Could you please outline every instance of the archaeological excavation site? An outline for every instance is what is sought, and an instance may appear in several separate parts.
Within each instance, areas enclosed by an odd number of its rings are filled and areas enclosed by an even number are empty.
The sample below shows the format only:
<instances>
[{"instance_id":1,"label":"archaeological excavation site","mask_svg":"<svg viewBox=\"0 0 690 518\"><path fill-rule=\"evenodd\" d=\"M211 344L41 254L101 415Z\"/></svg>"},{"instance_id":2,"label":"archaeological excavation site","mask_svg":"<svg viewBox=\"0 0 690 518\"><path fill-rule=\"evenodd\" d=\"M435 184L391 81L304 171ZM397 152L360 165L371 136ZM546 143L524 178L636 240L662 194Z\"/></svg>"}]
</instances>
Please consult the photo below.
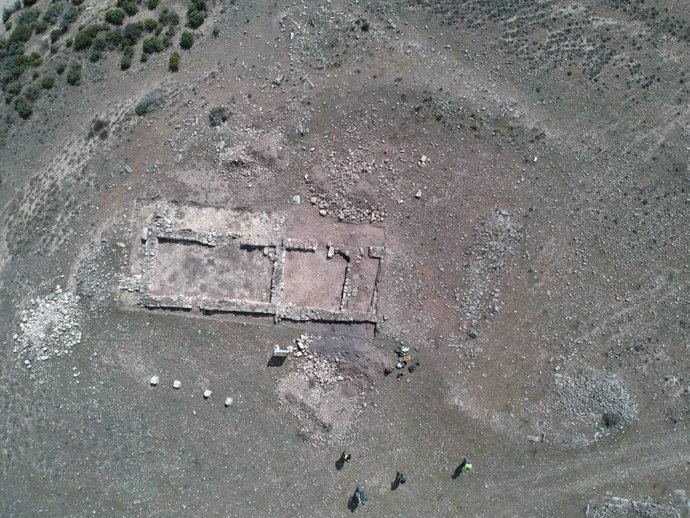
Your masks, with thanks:
<instances>
[{"instance_id":1,"label":"archaeological excavation site","mask_svg":"<svg viewBox=\"0 0 690 518\"><path fill-rule=\"evenodd\" d=\"M671 0L597 1L357 0L0 0L0 309L0 517L132 517L333 518L363 515L380 518L690 518L690 21L685 3Z\"/></svg>"}]
</instances>

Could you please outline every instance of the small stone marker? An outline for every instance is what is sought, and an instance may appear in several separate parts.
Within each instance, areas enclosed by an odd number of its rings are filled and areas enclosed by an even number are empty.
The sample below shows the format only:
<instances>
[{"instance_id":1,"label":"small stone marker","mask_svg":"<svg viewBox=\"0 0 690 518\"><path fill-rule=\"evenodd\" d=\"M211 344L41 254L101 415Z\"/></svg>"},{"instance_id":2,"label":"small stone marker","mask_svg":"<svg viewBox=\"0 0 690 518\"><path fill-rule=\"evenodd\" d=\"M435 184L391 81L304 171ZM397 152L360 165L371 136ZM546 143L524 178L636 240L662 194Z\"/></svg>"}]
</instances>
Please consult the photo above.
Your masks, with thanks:
<instances>
[{"instance_id":1,"label":"small stone marker","mask_svg":"<svg viewBox=\"0 0 690 518\"><path fill-rule=\"evenodd\" d=\"M207 390L204 391L203 395L204 399L208 399L212 395L212 391L207 389Z\"/></svg>"},{"instance_id":2,"label":"small stone marker","mask_svg":"<svg viewBox=\"0 0 690 518\"><path fill-rule=\"evenodd\" d=\"M233 399L232 397L227 397L225 400L225 406L226 408L232 405L234 400Z\"/></svg>"},{"instance_id":3,"label":"small stone marker","mask_svg":"<svg viewBox=\"0 0 690 518\"><path fill-rule=\"evenodd\" d=\"M159 376L152 376L150 380L150 385L153 386L157 386L159 382L160 381Z\"/></svg>"},{"instance_id":4,"label":"small stone marker","mask_svg":"<svg viewBox=\"0 0 690 518\"><path fill-rule=\"evenodd\" d=\"M181 381L179 380L174 380L173 384L173 388L178 389L181 387Z\"/></svg>"}]
</instances>

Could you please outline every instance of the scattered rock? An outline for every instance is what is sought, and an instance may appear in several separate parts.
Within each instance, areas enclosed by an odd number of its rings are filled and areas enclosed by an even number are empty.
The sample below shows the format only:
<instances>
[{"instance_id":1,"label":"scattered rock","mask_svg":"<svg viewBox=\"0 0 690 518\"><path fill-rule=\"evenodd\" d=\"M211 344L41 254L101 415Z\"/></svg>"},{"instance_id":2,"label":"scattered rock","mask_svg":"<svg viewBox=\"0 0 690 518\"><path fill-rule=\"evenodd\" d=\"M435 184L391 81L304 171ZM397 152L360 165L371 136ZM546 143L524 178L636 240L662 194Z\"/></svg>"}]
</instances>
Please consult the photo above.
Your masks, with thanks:
<instances>
[{"instance_id":1,"label":"scattered rock","mask_svg":"<svg viewBox=\"0 0 690 518\"><path fill-rule=\"evenodd\" d=\"M181 387L181 381L179 380L174 380L173 384L173 388L178 389Z\"/></svg>"},{"instance_id":2,"label":"scattered rock","mask_svg":"<svg viewBox=\"0 0 690 518\"><path fill-rule=\"evenodd\" d=\"M152 386L156 386L158 385L160 380L159 376L152 376L150 380L150 385Z\"/></svg>"},{"instance_id":3,"label":"scattered rock","mask_svg":"<svg viewBox=\"0 0 690 518\"><path fill-rule=\"evenodd\" d=\"M226 408L231 406L232 405L234 401L232 397L227 397L225 400L225 406Z\"/></svg>"},{"instance_id":4,"label":"scattered rock","mask_svg":"<svg viewBox=\"0 0 690 518\"><path fill-rule=\"evenodd\" d=\"M212 391L207 389L207 390L204 391L203 395L204 399L208 399L212 395Z\"/></svg>"}]
</instances>

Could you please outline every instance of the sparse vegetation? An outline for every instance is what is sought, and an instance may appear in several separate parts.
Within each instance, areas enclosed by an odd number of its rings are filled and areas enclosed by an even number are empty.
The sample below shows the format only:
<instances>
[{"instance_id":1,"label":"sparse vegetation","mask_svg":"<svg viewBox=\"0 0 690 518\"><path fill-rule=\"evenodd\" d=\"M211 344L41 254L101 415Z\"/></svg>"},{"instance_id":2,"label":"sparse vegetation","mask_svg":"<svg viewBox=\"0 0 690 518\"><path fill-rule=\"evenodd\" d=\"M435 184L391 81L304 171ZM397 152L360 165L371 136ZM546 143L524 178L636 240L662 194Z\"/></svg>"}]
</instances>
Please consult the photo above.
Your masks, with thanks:
<instances>
[{"instance_id":1,"label":"sparse vegetation","mask_svg":"<svg viewBox=\"0 0 690 518\"><path fill-rule=\"evenodd\" d=\"M174 52L170 55L168 69L171 72L177 72L179 69L180 58L180 54L178 52Z\"/></svg>"},{"instance_id":2,"label":"sparse vegetation","mask_svg":"<svg viewBox=\"0 0 690 518\"><path fill-rule=\"evenodd\" d=\"M211 109L209 113L209 117L210 125L213 127L219 126L226 121L228 117L227 110L226 106L218 106Z\"/></svg>"},{"instance_id":3,"label":"sparse vegetation","mask_svg":"<svg viewBox=\"0 0 690 518\"><path fill-rule=\"evenodd\" d=\"M194 37L192 33L186 31L182 33L180 40L180 47L183 49L190 49L193 45L194 41Z\"/></svg>"},{"instance_id":4,"label":"sparse vegetation","mask_svg":"<svg viewBox=\"0 0 690 518\"><path fill-rule=\"evenodd\" d=\"M147 6L149 10L155 10L159 4L159 0L148 0L147 2Z\"/></svg>"},{"instance_id":5,"label":"sparse vegetation","mask_svg":"<svg viewBox=\"0 0 690 518\"><path fill-rule=\"evenodd\" d=\"M145 95L143 99L139 102L135 108L135 113L140 116L142 116L150 112L161 104L163 99L163 93L159 90L155 90Z\"/></svg>"}]
</instances>

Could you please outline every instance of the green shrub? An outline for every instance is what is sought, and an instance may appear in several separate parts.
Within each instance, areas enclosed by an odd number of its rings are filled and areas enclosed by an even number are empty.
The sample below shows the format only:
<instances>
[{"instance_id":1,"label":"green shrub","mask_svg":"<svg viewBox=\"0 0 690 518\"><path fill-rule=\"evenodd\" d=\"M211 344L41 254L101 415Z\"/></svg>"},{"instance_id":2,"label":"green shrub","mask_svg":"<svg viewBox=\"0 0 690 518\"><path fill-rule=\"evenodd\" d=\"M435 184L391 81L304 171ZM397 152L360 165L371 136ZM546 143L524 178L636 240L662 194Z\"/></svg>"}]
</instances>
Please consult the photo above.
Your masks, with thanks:
<instances>
[{"instance_id":1,"label":"green shrub","mask_svg":"<svg viewBox=\"0 0 690 518\"><path fill-rule=\"evenodd\" d=\"M51 42L55 43L59 38L62 34L62 31L59 29L53 29L50 33L50 38Z\"/></svg>"},{"instance_id":2,"label":"green shrub","mask_svg":"<svg viewBox=\"0 0 690 518\"><path fill-rule=\"evenodd\" d=\"M180 54L178 52L174 52L170 55L168 69L171 72L177 72L179 69L180 58Z\"/></svg>"},{"instance_id":3,"label":"green shrub","mask_svg":"<svg viewBox=\"0 0 690 518\"><path fill-rule=\"evenodd\" d=\"M13 25L11 21L7 21L4 25L6 31L8 32L12 29Z\"/></svg>"},{"instance_id":4,"label":"green shrub","mask_svg":"<svg viewBox=\"0 0 690 518\"><path fill-rule=\"evenodd\" d=\"M64 2L56 2L50 4L44 13L42 18L46 23L51 24L55 24L60 16L64 10Z\"/></svg>"},{"instance_id":5,"label":"green shrub","mask_svg":"<svg viewBox=\"0 0 690 518\"><path fill-rule=\"evenodd\" d=\"M106 45L109 50L113 50L118 48L122 45L123 39L122 33L118 30L113 29L108 31L105 36L105 41Z\"/></svg>"},{"instance_id":6,"label":"green shrub","mask_svg":"<svg viewBox=\"0 0 690 518\"><path fill-rule=\"evenodd\" d=\"M38 0L23 0L23 3L24 7L30 7L34 5L37 1Z\"/></svg>"},{"instance_id":7,"label":"green shrub","mask_svg":"<svg viewBox=\"0 0 690 518\"><path fill-rule=\"evenodd\" d=\"M150 54L162 51L164 47L160 39L156 35L148 38L144 39L142 49L145 54Z\"/></svg>"},{"instance_id":8,"label":"green shrub","mask_svg":"<svg viewBox=\"0 0 690 518\"><path fill-rule=\"evenodd\" d=\"M149 10L155 10L157 7L159 3L159 0L148 0L147 2L147 6Z\"/></svg>"},{"instance_id":9,"label":"green shrub","mask_svg":"<svg viewBox=\"0 0 690 518\"><path fill-rule=\"evenodd\" d=\"M144 23L144 29L148 32L153 32L159 29L160 27L159 23L154 19L150 18L145 20L144 19L143 25Z\"/></svg>"},{"instance_id":10,"label":"green shrub","mask_svg":"<svg viewBox=\"0 0 690 518\"><path fill-rule=\"evenodd\" d=\"M117 0L117 7L121 8L129 16L133 16L138 13L138 8L136 4L133 0Z\"/></svg>"},{"instance_id":11,"label":"green shrub","mask_svg":"<svg viewBox=\"0 0 690 518\"><path fill-rule=\"evenodd\" d=\"M69 68L67 75L67 80L68 84L75 86L80 84L81 78L81 64L77 63L72 63Z\"/></svg>"},{"instance_id":12,"label":"green shrub","mask_svg":"<svg viewBox=\"0 0 690 518\"><path fill-rule=\"evenodd\" d=\"M194 40L194 35L191 33L186 31L182 33L180 40L180 47L183 49L189 49L193 46Z\"/></svg>"},{"instance_id":13,"label":"green shrub","mask_svg":"<svg viewBox=\"0 0 690 518\"><path fill-rule=\"evenodd\" d=\"M62 75L64 72L66 68L66 66L64 62L60 61L61 62L57 62L55 66L55 70L58 75Z\"/></svg>"},{"instance_id":14,"label":"green shrub","mask_svg":"<svg viewBox=\"0 0 690 518\"><path fill-rule=\"evenodd\" d=\"M68 48L72 46L73 44L73 39L71 38L67 38L65 41L65 46Z\"/></svg>"},{"instance_id":15,"label":"green shrub","mask_svg":"<svg viewBox=\"0 0 690 518\"><path fill-rule=\"evenodd\" d=\"M188 26L194 29L199 28L204 23L205 19L205 12L199 10L192 6L190 6L187 13L187 22Z\"/></svg>"},{"instance_id":16,"label":"green shrub","mask_svg":"<svg viewBox=\"0 0 690 518\"><path fill-rule=\"evenodd\" d=\"M32 26L18 24L11 33L9 38L9 42L20 42L24 43L28 42L33 32Z\"/></svg>"},{"instance_id":17,"label":"green shrub","mask_svg":"<svg viewBox=\"0 0 690 518\"><path fill-rule=\"evenodd\" d=\"M159 15L158 21L162 25L175 26L179 25L180 18L176 11L167 9L169 8L164 8Z\"/></svg>"},{"instance_id":18,"label":"green shrub","mask_svg":"<svg viewBox=\"0 0 690 518\"><path fill-rule=\"evenodd\" d=\"M93 62L93 63L97 62L103 58L103 53L100 49L92 48L90 52L88 57L89 61Z\"/></svg>"},{"instance_id":19,"label":"green shrub","mask_svg":"<svg viewBox=\"0 0 690 518\"><path fill-rule=\"evenodd\" d=\"M83 0L72 0L73 5L76 6L81 6L81 5L83 2Z\"/></svg>"},{"instance_id":20,"label":"green shrub","mask_svg":"<svg viewBox=\"0 0 690 518\"><path fill-rule=\"evenodd\" d=\"M29 56L25 56L26 61L28 65L35 68L35 67L39 67L42 63L43 61L40 55L36 52L32 52Z\"/></svg>"},{"instance_id":21,"label":"green shrub","mask_svg":"<svg viewBox=\"0 0 690 518\"><path fill-rule=\"evenodd\" d=\"M33 9L27 9L20 12L16 21L18 25L27 25L33 29L37 25L39 18L40 14L37 10Z\"/></svg>"},{"instance_id":22,"label":"green shrub","mask_svg":"<svg viewBox=\"0 0 690 518\"><path fill-rule=\"evenodd\" d=\"M41 80L41 86L42 88L47 90L52 88L55 84L55 77L53 76L48 75L44 75Z\"/></svg>"},{"instance_id":23,"label":"green shrub","mask_svg":"<svg viewBox=\"0 0 690 518\"><path fill-rule=\"evenodd\" d=\"M210 110L209 115L209 119L211 126L215 127L220 125L227 120L228 116L226 107L222 106L218 106Z\"/></svg>"},{"instance_id":24,"label":"green shrub","mask_svg":"<svg viewBox=\"0 0 690 518\"><path fill-rule=\"evenodd\" d=\"M172 44L172 35L167 31L166 31L161 40L162 43L164 48L169 48Z\"/></svg>"},{"instance_id":25,"label":"green shrub","mask_svg":"<svg viewBox=\"0 0 690 518\"><path fill-rule=\"evenodd\" d=\"M78 51L87 49L92 46L93 41L97 36L100 29L99 25L92 24L85 27L78 31L74 38L74 49Z\"/></svg>"},{"instance_id":26,"label":"green shrub","mask_svg":"<svg viewBox=\"0 0 690 518\"><path fill-rule=\"evenodd\" d=\"M39 20L36 25L34 30L36 34L40 34L44 33L47 29L48 28L48 24L43 20Z\"/></svg>"},{"instance_id":27,"label":"green shrub","mask_svg":"<svg viewBox=\"0 0 690 518\"><path fill-rule=\"evenodd\" d=\"M81 12L80 8L74 6L70 6L65 12L63 16L63 23L68 25L72 23L77 19Z\"/></svg>"},{"instance_id":28,"label":"green shrub","mask_svg":"<svg viewBox=\"0 0 690 518\"><path fill-rule=\"evenodd\" d=\"M93 40L92 47L93 49L101 51L105 50L107 46L107 44L104 36L99 36Z\"/></svg>"},{"instance_id":29,"label":"green shrub","mask_svg":"<svg viewBox=\"0 0 690 518\"><path fill-rule=\"evenodd\" d=\"M126 46L123 50L123 54L120 63L120 70L128 70L131 66L132 60L134 53L134 49L130 46Z\"/></svg>"},{"instance_id":30,"label":"green shrub","mask_svg":"<svg viewBox=\"0 0 690 518\"><path fill-rule=\"evenodd\" d=\"M148 58L148 54L142 52L142 54L140 58L140 62L143 63L147 62Z\"/></svg>"},{"instance_id":31,"label":"green shrub","mask_svg":"<svg viewBox=\"0 0 690 518\"><path fill-rule=\"evenodd\" d=\"M117 8L113 8L106 11L105 16L105 21L113 25L117 25L118 26L122 24L126 15L122 9Z\"/></svg>"},{"instance_id":32,"label":"green shrub","mask_svg":"<svg viewBox=\"0 0 690 518\"><path fill-rule=\"evenodd\" d=\"M142 29L138 24L133 23L129 23L124 27L123 34L123 45L134 45L139 39L141 35Z\"/></svg>"},{"instance_id":33,"label":"green shrub","mask_svg":"<svg viewBox=\"0 0 690 518\"><path fill-rule=\"evenodd\" d=\"M214 26L212 32L212 34L214 38L218 38L218 37L220 33L220 29L218 26Z\"/></svg>"},{"instance_id":34,"label":"green shrub","mask_svg":"<svg viewBox=\"0 0 690 518\"><path fill-rule=\"evenodd\" d=\"M3 23L6 23L14 12L16 12L10 7L4 7L2 15L2 19Z\"/></svg>"},{"instance_id":35,"label":"green shrub","mask_svg":"<svg viewBox=\"0 0 690 518\"><path fill-rule=\"evenodd\" d=\"M12 83L8 85L6 92L8 95L12 95L14 96L18 95L21 91L22 87L22 85L18 83Z\"/></svg>"},{"instance_id":36,"label":"green shrub","mask_svg":"<svg viewBox=\"0 0 690 518\"><path fill-rule=\"evenodd\" d=\"M41 92L38 86L34 84L29 84L24 90L24 96L28 101L33 102L37 100L40 96Z\"/></svg>"}]
</instances>

